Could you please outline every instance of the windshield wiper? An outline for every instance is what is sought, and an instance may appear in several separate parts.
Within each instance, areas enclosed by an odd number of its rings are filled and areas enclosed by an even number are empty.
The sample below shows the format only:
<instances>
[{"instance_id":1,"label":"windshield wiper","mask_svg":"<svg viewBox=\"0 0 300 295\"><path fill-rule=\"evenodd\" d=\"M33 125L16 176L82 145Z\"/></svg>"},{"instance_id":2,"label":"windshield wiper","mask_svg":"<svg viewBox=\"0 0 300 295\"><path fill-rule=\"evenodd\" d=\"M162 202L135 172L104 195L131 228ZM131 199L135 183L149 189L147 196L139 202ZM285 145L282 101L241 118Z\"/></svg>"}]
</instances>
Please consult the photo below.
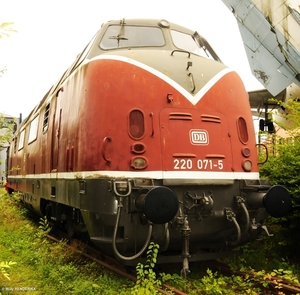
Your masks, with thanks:
<instances>
[{"instance_id":1,"label":"windshield wiper","mask_svg":"<svg viewBox=\"0 0 300 295\"><path fill-rule=\"evenodd\" d=\"M208 57L211 56L217 61L221 62L220 58L218 56L210 46L206 40L199 35L197 31L195 31L195 33L193 35L194 40L198 43L199 47L202 48L205 53Z\"/></svg>"},{"instance_id":2,"label":"windshield wiper","mask_svg":"<svg viewBox=\"0 0 300 295\"><path fill-rule=\"evenodd\" d=\"M195 32L193 35L193 39L198 43L199 47L203 49L203 50L207 56L208 57L209 57L209 53L208 55L206 47L204 43L204 42L201 37L198 33L199 32Z\"/></svg>"},{"instance_id":3,"label":"windshield wiper","mask_svg":"<svg viewBox=\"0 0 300 295\"><path fill-rule=\"evenodd\" d=\"M119 44L120 40L127 40L129 39L124 36L125 30L125 19L123 18L120 22L121 27L118 35L116 36L110 36L109 39L114 39L118 41L118 46L119 48Z\"/></svg>"}]
</instances>

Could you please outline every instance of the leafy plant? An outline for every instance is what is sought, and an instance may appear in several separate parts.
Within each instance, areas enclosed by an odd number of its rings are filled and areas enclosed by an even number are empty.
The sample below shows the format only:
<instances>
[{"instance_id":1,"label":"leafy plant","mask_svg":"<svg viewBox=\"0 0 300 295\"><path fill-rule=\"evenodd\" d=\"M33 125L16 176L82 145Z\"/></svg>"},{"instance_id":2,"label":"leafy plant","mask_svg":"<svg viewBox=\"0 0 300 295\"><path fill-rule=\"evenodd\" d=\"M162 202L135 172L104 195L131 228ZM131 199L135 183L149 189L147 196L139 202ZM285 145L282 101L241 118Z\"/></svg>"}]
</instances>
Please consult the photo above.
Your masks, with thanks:
<instances>
[{"instance_id":1,"label":"leafy plant","mask_svg":"<svg viewBox=\"0 0 300 295\"><path fill-rule=\"evenodd\" d=\"M277 219L270 219L271 226L280 225L276 227L277 231L274 240L281 249L283 255L293 259L299 259L300 235L299 231L300 223L300 185L299 187L300 179L300 104L298 99L290 99L287 103L277 102L285 111L277 116L276 124L282 128L280 129L285 131L284 136L272 135L272 143L269 144L269 150L273 152L269 154L269 160L264 164L260 166L260 173L262 177L270 180L272 184L277 184L285 186L291 195L294 209L285 217Z\"/></svg>"},{"instance_id":2,"label":"leafy plant","mask_svg":"<svg viewBox=\"0 0 300 295\"><path fill-rule=\"evenodd\" d=\"M11 32L16 32L16 30L12 29L12 27L11 26L15 23L11 22L3 22L5 23L0 23L0 39L4 37L9 37ZM0 68L0 78L5 73L6 69L6 67L2 68Z\"/></svg>"},{"instance_id":3,"label":"leafy plant","mask_svg":"<svg viewBox=\"0 0 300 295\"><path fill-rule=\"evenodd\" d=\"M0 270L3 276L9 280L10 280L10 279L9 275L7 271L12 265L16 264L16 262L8 261L10 262L0 262Z\"/></svg>"},{"instance_id":4,"label":"leafy plant","mask_svg":"<svg viewBox=\"0 0 300 295\"><path fill-rule=\"evenodd\" d=\"M148 246L146 264L138 263L136 267L137 279L136 283L132 290L131 294L144 295L148 295L157 294L157 289L156 291L155 287L160 287L161 285L161 281L157 279L156 274L154 270L154 268L157 262L158 251L159 249L159 245L154 243L155 242L151 242Z\"/></svg>"},{"instance_id":5,"label":"leafy plant","mask_svg":"<svg viewBox=\"0 0 300 295\"><path fill-rule=\"evenodd\" d=\"M39 236L43 236L47 234L51 231L52 228L48 221L47 216L42 217L44 218L40 218L39 225L39 227L37 227L41 230L36 234Z\"/></svg>"},{"instance_id":6,"label":"leafy plant","mask_svg":"<svg viewBox=\"0 0 300 295\"><path fill-rule=\"evenodd\" d=\"M15 119L6 117L2 114L0 114L0 127L1 131L0 138L0 146L2 147L8 144L11 140L16 127L16 123ZM0 73L4 70L0 71Z\"/></svg>"},{"instance_id":7,"label":"leafy plant","mask_svg":"<svg viewBox=\"0 0 300 295\"><path fill-rule=\"evenodd\" d=\"M193 286L194 291L189 292L190 295L202 294L211 295L219 295L223 294L230 295L241 294L245 294L254 295L261 294L261 291L259 287L255 286L249 277L245 277L237 275L228 276L224 276L218 272L214 272L210 269L206 269L206 274L199 279Z\"/></svg>"},{"instance_id":8,"label":"leafy plant","mask_svg":"<svg viewBox=\"0 0 300 295\"><path fill-rule=\"evenodd\" d=\"M12 27L11 26L15 23L11 22L3 22L5 23L0 23L0 38L5 37L9 37L11 32L17 32L16 30L12 29Z\"/></svg>"},{"instance_id":9,"label":"leafy plant","mask_svg":"<svg viewBox=\"0 0 300 295\"><path fill-rule=\"evenodd\" d=\"M4 271L9 274L11 280L7 280L2 274L2 268L0 268L0 294L11 294L11 290L17 287L29 287L36 291L27 293L34 294L54 295L67 294L90 294L113 295L122 293L130 295L130 289L134 284L129 281L104 270L103 267L89 261L81 257L75 252L66 250L62 243L55 243L50 241L43 235L38 236L37 232L42 232L49 229L47 220L41 218L41 224L38 224L35 217L29 213L31 212L22 206L22 201L13 196L5 195L4 189L2 189L0 200L0 262L11 260L15 261L17 265L4 265Z\"/></svg>"},{"instance_id":10,"label":"leafy plant","mask_svg":"<svg viewBox=\"0 0 300 295\"><path fill-rule=\"evenodd\" d=\"M206 294L212 294L210 295L217 294L224 294L224 290L227 285L227 284L222 276L220 276L216 273L214 273L209 269L207 269L207 275L202 278L201 281L203 285L205 290L204 290Z\"/></svg>"}]
</instances>

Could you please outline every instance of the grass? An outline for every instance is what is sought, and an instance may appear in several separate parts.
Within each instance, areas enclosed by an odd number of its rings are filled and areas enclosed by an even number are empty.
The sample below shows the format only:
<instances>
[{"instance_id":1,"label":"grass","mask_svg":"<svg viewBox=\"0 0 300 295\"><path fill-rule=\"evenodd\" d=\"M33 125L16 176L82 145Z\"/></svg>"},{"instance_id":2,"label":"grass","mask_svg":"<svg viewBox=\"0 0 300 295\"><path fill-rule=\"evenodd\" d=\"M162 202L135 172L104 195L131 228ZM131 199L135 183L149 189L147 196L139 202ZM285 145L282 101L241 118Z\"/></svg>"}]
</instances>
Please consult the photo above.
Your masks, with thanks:
<instances>
[{"instance_id":1,"label":"grass","mask_svg":"<svg viewBox=\"0 0 300 295\"><path fill-rule=\"evenodd\" d=\"M15 262L10 267L6 267L5 271L9 277L9 279L2 273L0 268L0 295L13 294L32 294L36 295L73 294L115 294L126 293L134 284L103 269L102 267L84 259L77 254L65 249L62 242L58 244L50 241L42 235L37 224L30 218L30 213L24 208L20 204L16 198L5 195L3 189L0 189L0 262Z\"/></svg>"},{"instance_id":2,"label":"grass","mask_svg":"<svg viewBox=\"0 0 300 295\"><path fill-rule=\"evenodd\" d=\"M79 254L66 249L63 242L57 244L48 240L41 228L47 226L40 226L28 210L23 207L18 198L6 195L4 190L0 188L0 295L14 294L43 295L93 294L110 295L119 294L126 295L133 294L140 295L145 294L154 295L151 278L146 283L148 289L141 290L133 283L109 272L98 265L82 258ZM264 284L268 278L274 274L296 282L299 277L299 265L292 264L286 259L281 258L270 243L268 238L244 246L244 254L238 257L227 259L232 268L256 274L256 279L251 279L244 276L233 276L227 277L205 268L203 264L191 263L193 270L189 277L185 280L178 275L180 270L174 268L172 274L158 273L158 278L170 285L186 291L189 295L204 294L224 294L228 295L235 294L268 294L256 284ZM140 267L140 270L144 271L143 275L149 276L149 272ZM1 268L1 262L5 262L5 268ZM39 224L43 224L42 219Z\"/></svg>"}]
</instances>

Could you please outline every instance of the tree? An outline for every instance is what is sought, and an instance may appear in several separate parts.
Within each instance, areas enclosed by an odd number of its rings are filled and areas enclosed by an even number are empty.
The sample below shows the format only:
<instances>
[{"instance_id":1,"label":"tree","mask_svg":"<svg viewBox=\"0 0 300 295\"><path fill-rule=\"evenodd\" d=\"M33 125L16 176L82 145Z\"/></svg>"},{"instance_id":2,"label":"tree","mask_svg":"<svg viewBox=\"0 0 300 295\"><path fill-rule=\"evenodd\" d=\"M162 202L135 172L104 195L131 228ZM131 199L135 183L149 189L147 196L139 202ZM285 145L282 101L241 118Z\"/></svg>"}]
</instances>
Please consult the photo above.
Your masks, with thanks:
<instances>
[{"instance_id":1,"label":"tree","mask_svg":"<svg viewBox=\"0 0 300 295\"><path fill-rule=\"evenodd\" d=\"M16 124L15 119L7 117L6 117L2 114L0 114L0 148L7 145L11 140L12 138L12 136L16 129Z\"/></svg>"},{"instance_id":2,"label":"tree","mask_svg":"<svg viewBox=\"0 0 300 295\"><path fill-rule=\"evenodd\" d=\"M9 143L11 139L16 126L16 122L10 118L6 118L4 115L0 114L0 148ZM12 28L13 22L3 22L5 23L0 23L0 39L4 37L9 37L11 33L15 32L17 31ZM0 69L0 77L3 75L6 70L5 66L4 68Z\"/></svg>"},{"instance_id":3,"label":"tree","mask_svg":"<svg viewBox=\"0 0 300 295\"><path fill-rule=\"evenodd\" d=\"M15 132L16 123L13 119L7 118L2 114L0 114L0 150L7 144L9 143L13 135L14 130ZM15 30L11 28L12 22L6 22L0 24L0 39L4 37L9 37L10 33L12 32L16 32ZM9 261L11 262L0 262L0 274L10 280L7 270L12 265L16 263L14 262ZM4 68L0 69L0 77L3 75L6 70L5 66Z\"/></svg>"},{"instance_id":4,"label":"tree","mask_svg":"<svg viewBox=\"0 0 300 295\"><path fill-rule=\"evenodd\" d=\"M11 28L11 26L15 23L11 22L5 22L0 24L0 38L7 37L9 37L11 32L15 32L17 31Z\"/></svg>"},{"instance_id":5,"label":"tree","mask_svg":"<svg viewBox=\"0 0 300 295\"><path fill-rule=\"evenodd\" d=\"M283 253L288 254L290 257L299 258L300 254L298 250L300 247L300 210L299 212L300 204L300 104L298 99L291 99L286 103L276 101L284 111L279 115L279 119L275 122L279 127L285 130L285 136L272 135L272 151L267 162L260 166L260 171L261 177L268 178L272 184L279 184L285 186L288 190L292 198L293 208L292 212L287 216L278 220L272 219L273 225L275 224L280 225L281 230L276 234L280 236L280 241L278 241L282 246Z\"/></svg>"},{"instance_id":6,"label":"tree","mask_svg":"<svg viewBox=\"0 0 300 295\"><path fill-rule=\"evenodd\" d=\"M9 37L11 32L16 32L16 30L15 30L11 27L13 24L13 22L5 22L0 24L0 39L4 37ZM2 76L6 70L6 67L0 69L0 77L2 77Z\"/></svg>"}]
</instances>

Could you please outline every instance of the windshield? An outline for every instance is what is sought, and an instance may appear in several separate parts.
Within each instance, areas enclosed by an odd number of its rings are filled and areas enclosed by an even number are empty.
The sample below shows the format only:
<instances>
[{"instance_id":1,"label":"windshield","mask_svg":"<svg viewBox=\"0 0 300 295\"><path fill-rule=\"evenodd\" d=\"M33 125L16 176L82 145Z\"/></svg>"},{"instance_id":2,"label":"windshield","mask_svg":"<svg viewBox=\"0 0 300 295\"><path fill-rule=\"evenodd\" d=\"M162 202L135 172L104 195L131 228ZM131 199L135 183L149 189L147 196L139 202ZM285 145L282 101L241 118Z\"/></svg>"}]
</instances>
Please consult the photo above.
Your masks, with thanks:
<instances>
[{"instance_id":1,"label":"windshield","mask_svg":"<svg viewBox=\"0 0 300 295\"><path fill-rule=\"evenodd\" d=\"M174 45L179 48L195 54L199 55L203 57L220 61L220 60L216 54L212 49L205 39L203 38L196 32L192 35L177 31L171 29L171 33Z\"/></svg>"},{"instance_id":2,"label":"windshield","mask_svg":"<svg viewBox=\"0 0 300 295\"><path fill-rule=\"evenodd\" d=\"M109 26L102 39L99 46L103 49L111 49L129 47L143 47L164 46L165 42L163 34L160 28L156 27L131 26L122 25L113 25Z\"/></svg>"}]
</instances>

